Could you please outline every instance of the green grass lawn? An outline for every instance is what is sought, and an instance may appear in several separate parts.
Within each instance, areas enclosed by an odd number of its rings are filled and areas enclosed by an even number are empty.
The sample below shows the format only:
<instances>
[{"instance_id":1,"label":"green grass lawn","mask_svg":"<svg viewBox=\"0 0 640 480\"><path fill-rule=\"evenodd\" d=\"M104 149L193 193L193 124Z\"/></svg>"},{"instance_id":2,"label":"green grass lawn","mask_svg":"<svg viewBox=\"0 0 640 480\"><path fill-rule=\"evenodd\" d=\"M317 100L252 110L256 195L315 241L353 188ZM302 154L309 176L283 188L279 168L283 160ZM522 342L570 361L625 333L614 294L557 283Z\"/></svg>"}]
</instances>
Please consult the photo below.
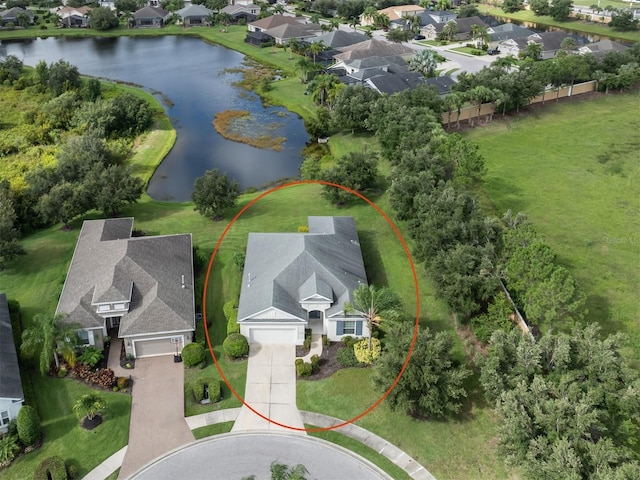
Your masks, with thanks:
<instances>
[{"instance_id":1,"label":"green grass lawn","mask_svg":"<svg viewBox=\"0 0 640 480\"><path fill-rule=\"evenodd\" d=\"M225 433L229 433L233 427L234 421L230 421L198 428L191 430L196 440L219 434Z\"/></svg>"},{"instance_id":2,"label":"green grass lawn","mask_svg":"<svg viewBox=\"0 0 640 480\"><path fill-rule=\"evenodd\" d=\"M452 51L461 53L473 56L482 56L487 55L486 52L479 49L464 46L462 47L458 47L450 49L449 51ZM478 54L474 52L479 52L479 54Z\"/></svg>"},{"instance_id":3,"label":"green grass lawn","mask_svg":"<svg viewBox=\"0 0 640 480\"><path fill-rule=\"evenodd\" d=\"M571 18L563 22L554 21L550 16L535 16L534 12L527 10L522 10L518 12L506 14L501 8L483 4L477 6L482 14L486 13L500 17L512 19L524 22L531 22L543 25L555 26L564 29L591 34L608 36L612 38L634 42L640 41L640 32L621 32L599 23L593 23L582 20ZM609 4L605 1L600 4L603 7Z\"/></svg>"},{"instance_id":4,"label":"green grass lawn","mask_svg":"<svg viewBox=\"0 0 640 480\"><path fill-rule=\"evenodd\" d=\"M487 164L488 171L484 185L487 206L498 214L509 209L526 212L537 229L557 253L559 262L570 270L587 294L588 321L598 322L607 333L622 331L630 337L632 359L640 363L640 168L638 164L640 116L640 93L602 96L588 101L571 101L555 105L551 102L543 109L523 118L496 122L468 132L467 137L478 144Z\"/></svg>"},{"instance_id":5,"label":"green grass lawn","mask_svg":"<svg viewBox=\"0 0 640 480\"><path fill-rule=\"evenodd\" d=\"M375 433L408 453L439 479L498 479L517 478L496 455L495 419L480 395L474 395L466 402L463 414L454 421L430 421L413 419L402 412L392 411L385 401L369 414L357 421L358 425ZM360 414L377 401L380 394L373 389L372 369L342 369L330 377L319 381L299 381L297 388L297 402L300 409L314 411L348 420Z\"/></svg>"},{"instance_id":6,"label":"green grass lawn","mask_svg":"<svg viewBox=\"0 0 640 480\"><path fill-rule=\"evenodd\" d=\"M3 479L8 480L14 479L19 480L31 478L36 467L44 459L53 455L59 455L67 462L76 463L81 478L109 456L127 444L128 440L131 396L110 392L99 392L106 400L107 407L103 412L103 424L88 432L80 427L78 419L71 409L76 400L84 394L93 390L86 385L71 379L57 379L34 376L33 380L39 414L43 425L44 441L42 448L32 453L22 456L0 474Z\"/></svg>"}]
</instances>

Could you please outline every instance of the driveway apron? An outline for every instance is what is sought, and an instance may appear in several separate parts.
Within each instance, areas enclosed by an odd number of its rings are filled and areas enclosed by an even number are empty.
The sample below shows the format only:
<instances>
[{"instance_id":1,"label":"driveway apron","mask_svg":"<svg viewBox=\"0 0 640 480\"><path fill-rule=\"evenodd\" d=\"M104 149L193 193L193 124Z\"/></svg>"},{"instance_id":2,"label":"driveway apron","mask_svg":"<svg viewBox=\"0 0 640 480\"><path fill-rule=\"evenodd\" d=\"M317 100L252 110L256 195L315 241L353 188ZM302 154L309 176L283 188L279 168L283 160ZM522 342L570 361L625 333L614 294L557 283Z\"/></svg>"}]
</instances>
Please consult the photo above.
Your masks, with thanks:
<instances>
[{"instance_id":1,"label":"driveway apron","mask_svg":"<svg viewBox=\"0 0 640 480\"><path fill-rule=\"evenodd\" d=\"M274 421L291 427L304 428L296 403L295 345L273 345L251 344L248 362L245 395L245 401L255 410ZM264 419L243 405L237 419L232 428L232 432L263 430L278 430L290 432L297 432Z\"/></svg>"},{"instance_id":2,"label":"driveway apron","mask_svg":"<svg viewBox=\"0 0 640 480\"><path fill-rule=\"evenodd\" d=\"M130 371L133 381L131 417L128 448L118 478L126 479L154 459L195 440L184 418L184 367L182 363L174 363L172 355L154 357L137 359L134 369Z\"/></svg>"}]
</instances>

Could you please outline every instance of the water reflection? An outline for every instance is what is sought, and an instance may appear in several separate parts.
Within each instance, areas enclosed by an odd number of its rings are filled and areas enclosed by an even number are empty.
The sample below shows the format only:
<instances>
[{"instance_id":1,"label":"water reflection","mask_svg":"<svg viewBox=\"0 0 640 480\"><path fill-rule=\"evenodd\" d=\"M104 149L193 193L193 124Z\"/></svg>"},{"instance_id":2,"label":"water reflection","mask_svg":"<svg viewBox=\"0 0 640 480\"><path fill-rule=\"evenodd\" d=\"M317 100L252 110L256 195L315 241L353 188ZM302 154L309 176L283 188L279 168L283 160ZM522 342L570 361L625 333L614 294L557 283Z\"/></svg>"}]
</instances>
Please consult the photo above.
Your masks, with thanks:
<instances>
[{"instance_id":1,"label":"water reflection","mask_svg":"<svg viewBox=\"0 0 640 480\"><path fill-rule=\"evenodd\" d=\"M225 70L240 67L244 56L232 50L208 44L198 39L180 36L167 36L156 38L118 37L90 38L63 37L14 41L3 40L0 56L15 55L31 66L43 59L49 62L63 59L77 66L82 73L141 85L161 98L171 100L164 106L178 133L175 147L158 168L149 185L148 192L151 197L159 200L182 201L189 199L194 180L208 169L218 168L239 181L242 188L253 186L258 187L282 178L297 176L301 158L301 152L309 138L299 117L279 107L264 107L256 95L242 91L231 85L240 78L238 73L226 73ZM281 124L272 135L286 137L282 152L260 149L224 139L215 130L212 124L215 113L229 109L247 110L265 121Z\"/></svg>"}]
</instances>

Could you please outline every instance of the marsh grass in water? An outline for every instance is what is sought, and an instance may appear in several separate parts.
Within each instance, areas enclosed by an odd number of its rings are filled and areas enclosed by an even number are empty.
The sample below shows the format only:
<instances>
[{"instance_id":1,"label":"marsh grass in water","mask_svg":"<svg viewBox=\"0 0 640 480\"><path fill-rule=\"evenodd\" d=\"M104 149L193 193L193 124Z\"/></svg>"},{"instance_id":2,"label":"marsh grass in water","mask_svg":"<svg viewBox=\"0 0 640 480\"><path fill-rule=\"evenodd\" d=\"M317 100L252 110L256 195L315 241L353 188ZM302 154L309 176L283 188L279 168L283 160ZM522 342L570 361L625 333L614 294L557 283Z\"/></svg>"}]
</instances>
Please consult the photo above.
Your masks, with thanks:
<instances>
[{"instance_id":1,"label":"marsh grass in water","mask_svg":"<svg viewBox=\"0 0 640 480\"><path fill-rule=\"evenodd\" d=\"M227 110L216 114L214 119L213 124L217 132L227 139L247 144L257 148L269 148L277 151L281 151L286 138L281 136L274 136L270 134L283 126L278 122L265 123L261 122L257 117L246 110Z\"/></svg>"}]
</instances>

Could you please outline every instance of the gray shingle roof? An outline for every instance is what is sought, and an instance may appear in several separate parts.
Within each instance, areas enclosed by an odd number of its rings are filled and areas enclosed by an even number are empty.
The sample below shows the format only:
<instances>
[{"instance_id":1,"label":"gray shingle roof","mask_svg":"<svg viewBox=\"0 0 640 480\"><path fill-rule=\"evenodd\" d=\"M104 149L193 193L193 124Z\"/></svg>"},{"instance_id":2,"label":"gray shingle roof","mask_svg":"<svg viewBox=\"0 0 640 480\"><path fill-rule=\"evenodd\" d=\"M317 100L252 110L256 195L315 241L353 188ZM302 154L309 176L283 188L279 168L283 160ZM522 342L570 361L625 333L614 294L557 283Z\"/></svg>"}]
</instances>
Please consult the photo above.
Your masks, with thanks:
<instances>
[{"instance_id":1,"label":"gray shingle roof","mask_svg":"<svg viewBox=\"0 0 640 480\"><path fill-rule=\"evenodd\" d=\"M68 313L67 322L80 324L83 328L95 328L104 325L104 319L96 313L96 302L130 302L129 312L122 317L119 336L124 336L194 329L194 313L192 246L190 234L130 238L117 236L126 231L132 232L133 218L84 221L58 305L57 313ZM185 288L182 288L182 274L185 280Z\"/></svg>"},{"instance_id":2,"label":"gray shingle roof","mask_svg":"<svg viewBox=\"0 0 640 480\"><path fill-rule=\"evenodd\" d=\"M330 297L334 304L325 314L330 317L342 311L344 303L351 299L351 292L361 284L368 284L354 219L350 217L309 217L309 233L249 233L237 321L242 322L273 307L305 322L308 313L300 306L300 300L314 294Z\"/></svg>"},{"instance_id":3,"label":"gray shingle roof","mask_svg":"<svg viewBox=\"0 0 640 480\"><path fill-rule=\"evenodd\" d=\"M347 46L362 42L367 40L367 37L363 34L356 32L349 32L342 30L334 30L334 31L319 35L314 38L307 40L309 43L314 43L322 41L325 46L334 48L338 48Z\"/></svg>"},{"instance_id":4,"label":"gray shingle roof","mask_svg":"<svg viewBox=\"0 0 640 480\"><path fill-rule=\"evenodd\" d=\"M21 381L16 348L13 336L12 328L6 295L3 292L0 296L0 398L19 399L24 399Z\"/></svg>"},{"instance_id":5,"label":"gray shingle roof","mask_svg":"<svg viewBox=\"0 0 640 480\"><path fill-rule=\"evenodd\" d=\"M146 6L134 12L133 17L137 19L148 18L161 18L163 19L172 13L159 7Z\"/></svg>"},{"instance_id":6,"label":"gray shingle roof","mask_svg":"<svg viewBox=\"0 0 640 480\"><path fill-rule=\"evenodd\" d=\"M351 60L375 56L382 57L395 55L399 56L413 54L416 52L409 47L400 44L372 39L349 46L340 48L341 52L333 57L337 60Z\"/></svg>"},{"instance_id":7,"label":"gray shingle roof","mask_svg":"<svg viewBox=\"0 0 640 480\"><path fill-rule=\"evenodd\" d=\"M208 17L209 15L213 15L214 12L203 5L195 4L188 6L178 10L176 13L182 17L180 18L195 17Z\"/></svg>"}]
</instances>

